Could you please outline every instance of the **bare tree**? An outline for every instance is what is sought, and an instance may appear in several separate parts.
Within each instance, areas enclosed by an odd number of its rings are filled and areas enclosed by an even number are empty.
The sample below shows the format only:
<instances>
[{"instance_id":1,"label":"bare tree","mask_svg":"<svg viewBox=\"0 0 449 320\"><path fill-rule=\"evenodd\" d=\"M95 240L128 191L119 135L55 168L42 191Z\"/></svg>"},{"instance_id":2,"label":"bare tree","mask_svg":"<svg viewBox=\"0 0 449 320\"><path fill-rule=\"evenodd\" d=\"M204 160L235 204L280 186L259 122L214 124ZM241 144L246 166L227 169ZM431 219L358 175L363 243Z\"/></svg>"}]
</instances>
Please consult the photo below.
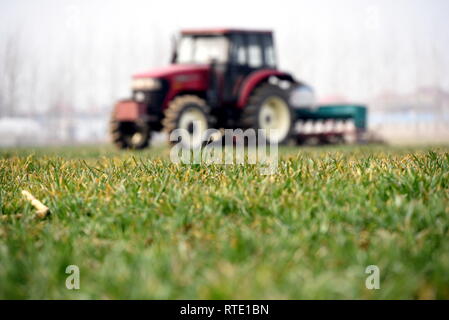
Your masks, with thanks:
<instances>
[{"instance_id":1,"label":"bare tree","mask_svg":"<svg viewBox=\"0 0 449 320\"><path fill-rule=\"evenodd\" d=\"M0 95L1 99L2 107L0 111L2 116L12 116L17 108L18 104L19 84L19 79L22 69L23 57L20 45L20 32L14 32L5 36L3 42L1 43L2 51L1 59L2 79L2 83Z\"/></svg>"}]
</instances>

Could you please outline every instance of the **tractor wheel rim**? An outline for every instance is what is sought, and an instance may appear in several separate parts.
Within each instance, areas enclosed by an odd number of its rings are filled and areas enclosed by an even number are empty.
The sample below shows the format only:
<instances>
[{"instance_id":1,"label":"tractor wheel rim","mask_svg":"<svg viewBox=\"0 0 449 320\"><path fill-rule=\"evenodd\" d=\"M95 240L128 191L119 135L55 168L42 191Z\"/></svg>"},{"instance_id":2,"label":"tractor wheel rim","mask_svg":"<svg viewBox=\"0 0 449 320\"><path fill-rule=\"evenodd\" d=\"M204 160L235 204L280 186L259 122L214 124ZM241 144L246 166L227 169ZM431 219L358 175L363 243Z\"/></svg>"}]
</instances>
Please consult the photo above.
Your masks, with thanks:
<instances>
[{"instance_id":1,"label":"tractor wheel rim","mask_svg":"<svg viewBox=\"0 0 449 320\"><path fill-rule=\"evenodd\" d=\"M132 145L136 146L142 144L144 140L144 135L140 132L135 132L131 137L131 141Z\"/></svg>"},{"instance_id":2,"label":"tractor wheel rim","mask_svg":"<svg viewBox=\"0 0 449 320\"><path fill-rule=\"evenodd\" d=\"M201 110L194 108L190 108L182 112L179 121L178 128L184 130L183 135L183 138L186 134L187 142L184 138L182 143L187 146L195 148L201 146L204 138L204 134L208 127L206 116L204 114Z\"/></svg>"},{"instance_id":3,"label":"tractor wheel rim","mask_svg":"<svg viewBox=\"0 0 449 320\"><path fill-rule=\"evenodd\" d=\"M282 141L287 135L290 129L291 123L291 117L287 103L282 99L278 97L268 97L264 102L259 113L259 129L266 129L266 138L271 142L278 143Z\"/></svg>"}]
</instances>

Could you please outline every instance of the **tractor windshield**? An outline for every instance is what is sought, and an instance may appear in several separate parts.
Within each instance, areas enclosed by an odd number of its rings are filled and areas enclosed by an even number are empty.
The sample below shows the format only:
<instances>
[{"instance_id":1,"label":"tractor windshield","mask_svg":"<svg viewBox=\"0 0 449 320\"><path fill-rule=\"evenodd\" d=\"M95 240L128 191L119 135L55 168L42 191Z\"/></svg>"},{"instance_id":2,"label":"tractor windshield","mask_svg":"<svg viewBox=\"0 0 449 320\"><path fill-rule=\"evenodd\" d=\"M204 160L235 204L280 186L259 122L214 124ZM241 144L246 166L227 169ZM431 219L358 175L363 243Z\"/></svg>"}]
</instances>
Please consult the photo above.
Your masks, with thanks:
<instances>
[{"instance_id":1,"label":"tractor windshield","mask_svg":"<svg viewBox=\"0 0 449 320\"><path fill-rule=\"evenodd\" d=\"M207 64L214 60L218 63L225 63L228 58L228 40L223 36L183 36L180 41L177 49L176 62L180 64L186 63L187 64L191 63L196 64Z\"/></svg>"}]
</instances>

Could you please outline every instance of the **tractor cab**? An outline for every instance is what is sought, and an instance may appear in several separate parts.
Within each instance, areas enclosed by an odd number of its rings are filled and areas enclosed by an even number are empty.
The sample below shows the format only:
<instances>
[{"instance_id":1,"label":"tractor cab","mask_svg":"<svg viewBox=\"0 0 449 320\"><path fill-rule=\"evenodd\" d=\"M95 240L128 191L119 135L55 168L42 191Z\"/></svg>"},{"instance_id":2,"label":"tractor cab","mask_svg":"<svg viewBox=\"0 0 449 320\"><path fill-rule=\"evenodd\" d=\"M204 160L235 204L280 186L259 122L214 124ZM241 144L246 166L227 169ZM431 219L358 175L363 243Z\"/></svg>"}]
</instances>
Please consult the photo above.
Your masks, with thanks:
<instances>
[{"instance_id":1,"label":"tractor cab","mask_svg":"<svg viewBox=\"0 0 449 320\"><path fill-rule=\"evenodd\" d=\"M266 67L276 68L272 32L270 31L247 31L230 29L232 30L218 30L202 31L186 30L181 33L181 37L178 42L172 62L178 64L207 64L216 61L217 63L241 66L250 68L254 70Z\"/></svg>"},{"instance_id":2,"label":"tractor cab","mask_svg":"<svg viewBox=\"0 0 449 320\"><path fill-rule=\"evenodd\" d=\"M264 69L276 69L276 61L273 40L273 36L271 31L253 31L230 29L222 29L218 30L186 30L182 31L181 36L177 43L173 56L172 63L176 64L199 65L210 65L212 78L211 83L212 91L216 85L221 87L220 97L214 97L222 103L231 104L237 101L239 93L239 89L244 79L253 72Z\"/></svg>"}]
</instances>

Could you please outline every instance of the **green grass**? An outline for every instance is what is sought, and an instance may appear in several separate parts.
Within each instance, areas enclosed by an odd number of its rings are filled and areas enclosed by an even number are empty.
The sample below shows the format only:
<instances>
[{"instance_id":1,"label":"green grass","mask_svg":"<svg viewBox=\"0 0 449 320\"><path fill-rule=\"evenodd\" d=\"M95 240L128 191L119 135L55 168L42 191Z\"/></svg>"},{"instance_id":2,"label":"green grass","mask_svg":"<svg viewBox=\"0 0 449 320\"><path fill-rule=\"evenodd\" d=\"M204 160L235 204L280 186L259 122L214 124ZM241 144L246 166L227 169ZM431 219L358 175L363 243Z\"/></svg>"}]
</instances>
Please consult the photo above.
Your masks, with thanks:
<instances>
[{"instance_id":1,"label":"green grass","mask_svg":"<svg viewBox=\"0 0 449 320\"><path fill-rule=\"evenodd\" d=\"M282 150L278 173L272 176L262 176L256 166L225 166L177 165L169 163L169 149L155 149L143 152L118 152L108 147L25 149L0 149L0 298L67 299L170 298L314 299L449 298L449 147L416 148L378 147L291 148ZM24 188L51 208L51 215L43 220L34 217L34 209L20 193ZM73 263L81 269L81 290L67 290L65 268ZM365 286L365 267L376 264L380 269L380 290L368 290Z\"/></svg>"}]
</instances>

